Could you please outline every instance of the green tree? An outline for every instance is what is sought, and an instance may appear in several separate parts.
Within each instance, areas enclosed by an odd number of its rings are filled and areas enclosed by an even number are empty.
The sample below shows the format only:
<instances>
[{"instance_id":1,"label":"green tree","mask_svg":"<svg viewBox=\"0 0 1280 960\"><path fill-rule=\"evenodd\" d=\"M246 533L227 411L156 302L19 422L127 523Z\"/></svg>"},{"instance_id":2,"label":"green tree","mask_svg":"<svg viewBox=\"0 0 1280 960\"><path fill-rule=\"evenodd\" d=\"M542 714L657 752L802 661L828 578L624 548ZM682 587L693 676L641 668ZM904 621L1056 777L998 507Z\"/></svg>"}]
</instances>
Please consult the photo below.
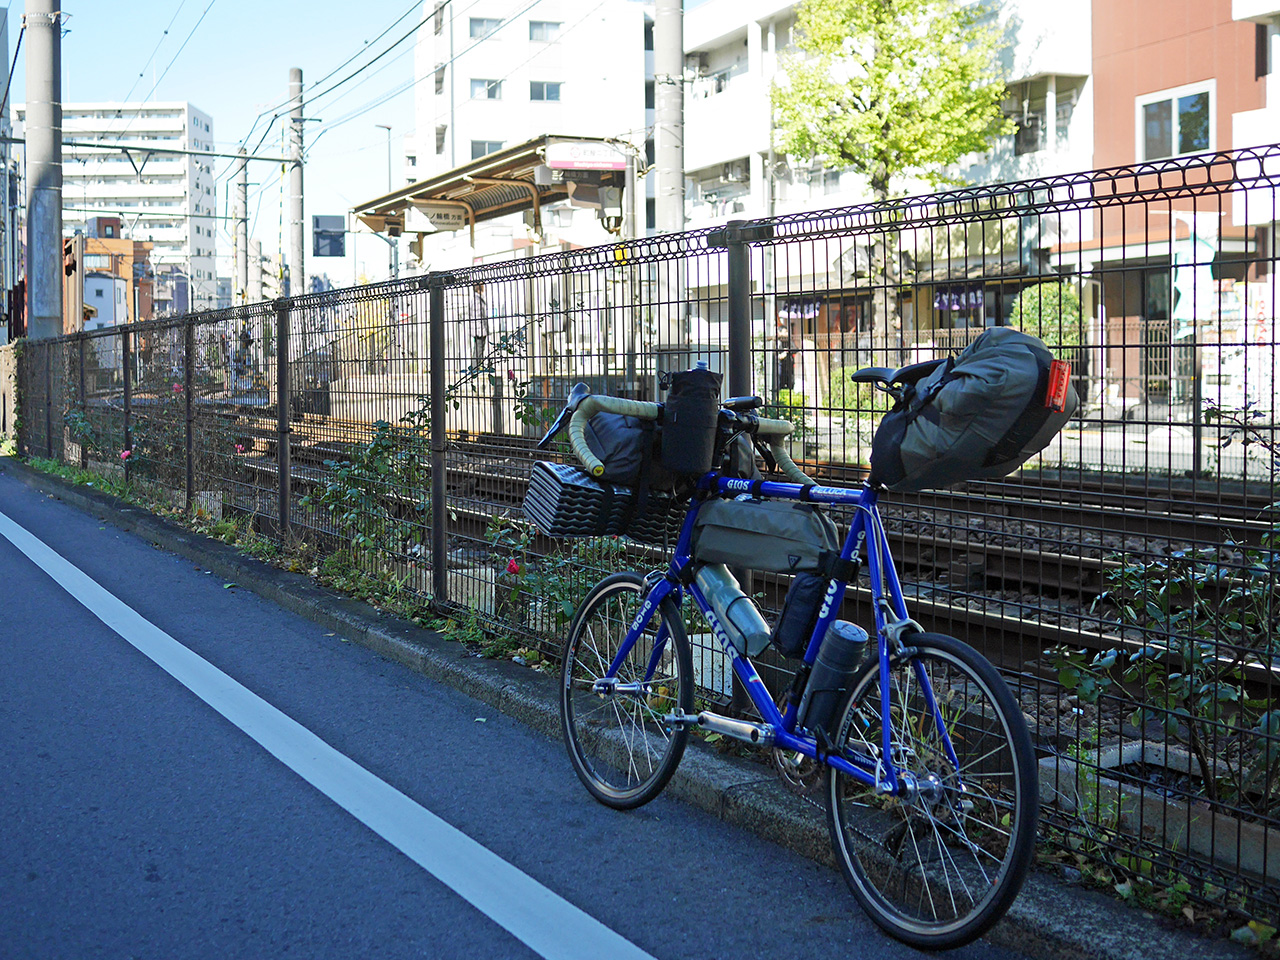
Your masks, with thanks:
<instances>
[{"instance_id":1,"label":"green tree","mask_svg":"<svg viewBox=\"0 0 1280 960\"><path fill-rule=\"evenodd\" d=\"M875 200L888 200L895 181L910 173L936 185L953 181L943 169L967 153L988 151L995 138L1014 129L999 110L1005 87L998 73L999 32L987 22L983 3L962 5L954 0L803 0L797 12L795 51L782 57L782 77L773 89L775 144L783 153L805 160L819 159L829 169L851 169L867 177ZM892 331L899 330L897 234L889 229L871 239L869 280L872 290L872 345L890 354L880 362L893 363ZM897 352L896 362L906 362L906 352Z\"/></svg>"},{"instance_id":2,"label":"green tree","mask_svg":"<svg viewBox=\"0 0 1280 960\"><path fill-rule=\"evenodd\" d=\"M1012 125L999 111L1005 87L998 73L997 53L1002 39L981 4L962 5L954 0L804 0L797 12L796 51L782 59L783 78L774 88L776 143L787 155L810 160L820 158L829 169L852 169L866 176L877 201L889 198L894 179L911 173L935 184L952 182L943 169L967 153L988 151L996 137L1012 132Z\"/></svg>"},{"instance_id":3,"label":"green tree","mask_svg":"<svg viewBox=\"0 0 1280 960\"><path fill-rule=\"evenodd\" d=\"M1051 349L1080 346L1085 340L1081 300L1075 285L1071 283L1045 282L1024 288L1015 299L1008 325L1042 339Z\"/></svg>"}]
</instances>

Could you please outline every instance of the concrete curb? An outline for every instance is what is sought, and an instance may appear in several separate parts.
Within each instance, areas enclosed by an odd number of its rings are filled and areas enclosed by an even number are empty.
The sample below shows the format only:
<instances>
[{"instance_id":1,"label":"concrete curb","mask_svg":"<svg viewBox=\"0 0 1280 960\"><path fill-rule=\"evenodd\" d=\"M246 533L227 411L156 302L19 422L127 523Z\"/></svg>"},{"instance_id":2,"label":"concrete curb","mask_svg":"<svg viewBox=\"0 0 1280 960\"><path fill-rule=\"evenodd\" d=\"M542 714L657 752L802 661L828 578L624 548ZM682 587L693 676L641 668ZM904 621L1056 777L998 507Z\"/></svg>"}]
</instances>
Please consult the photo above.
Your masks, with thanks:
<instances>
[{"instance_id":1,"label":"concrete curb","mask_svg":"<svg viewBox=\"0 0 1280 960\"><path fill-rule=\"evenodd\" d=\"M317 586L305 575L286 572L239 553L236 549L89 487L71 485L10 458L0 459L0 470L31 487L188 559L321 626L424 675L466 693L550 737L561 737L557 693L553 678L510 662L479 659L444 637ZM1048 960L1243 960L1257 956L1252 950L1224 940L1208 940L1144 911L1127 907L1100 893L1065 885L1046 873L1033 871L1008 913L987 936L987 940ZM683 800L807 857L834 866L824 811L796 799L759 765L723 756L692 742L668 788Z\"/></svg>"}]
</instances>

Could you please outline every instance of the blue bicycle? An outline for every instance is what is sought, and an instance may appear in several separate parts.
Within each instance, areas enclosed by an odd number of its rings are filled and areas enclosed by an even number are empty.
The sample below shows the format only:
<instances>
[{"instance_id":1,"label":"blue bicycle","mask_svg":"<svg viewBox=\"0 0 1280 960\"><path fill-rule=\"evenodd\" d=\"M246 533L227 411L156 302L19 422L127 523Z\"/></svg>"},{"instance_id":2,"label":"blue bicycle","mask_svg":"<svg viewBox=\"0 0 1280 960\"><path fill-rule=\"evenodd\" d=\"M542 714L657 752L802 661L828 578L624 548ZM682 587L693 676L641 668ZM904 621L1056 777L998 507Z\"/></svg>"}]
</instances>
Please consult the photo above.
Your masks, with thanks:
<instances>
[{"instance_id":1,"label":"blue bicycle","mask_svg":"<svg viewBox=\"0 0 1280 960\"><path fill-rule=\"evenodd\" d=\"M563 651L560 715L569 755L580 780L598 801L618 809L636 808L656 797L674 774L694 727L769 749L784 780L797 791L825 794L831 838L838 861L855 898L877 924L899 940L927 949L955 948L979 936L998 920L1018 893L1031 862L1038 814L1037 768L1028 729L1016 700L993 666L971 647L951 637L930 633L910 619L877 504L878 490L816 485L791 461L782 442L792 425L752 414L761 401L755 397L729 400L718 413L722 447L745 435L772 456L786 481L733 478L715 469L697 478L668 568L647 574L619 573L598 582L575 613ZM838 551L823 559L814 625L797 647L798 669L791 689L770 694L750 658L758 649L724 591L724 567L699 560L695 546L701 513L726 500L748 510L779 501L852 506L855 515ZM759 719L735 719L695 708L694 665L682 605L688 597L731 659L733 673L749 696ZM544 444L568 421L571 448L590 473L602 467L584 437L589 417L601 411L657 420L662 405L586 395L576 390ZM837 618L842 599L866 562L875 622L874 638ZM917 365L897 371L875 368L855 375L896 395L925 372Z\"/></svg>"}]
</instances>

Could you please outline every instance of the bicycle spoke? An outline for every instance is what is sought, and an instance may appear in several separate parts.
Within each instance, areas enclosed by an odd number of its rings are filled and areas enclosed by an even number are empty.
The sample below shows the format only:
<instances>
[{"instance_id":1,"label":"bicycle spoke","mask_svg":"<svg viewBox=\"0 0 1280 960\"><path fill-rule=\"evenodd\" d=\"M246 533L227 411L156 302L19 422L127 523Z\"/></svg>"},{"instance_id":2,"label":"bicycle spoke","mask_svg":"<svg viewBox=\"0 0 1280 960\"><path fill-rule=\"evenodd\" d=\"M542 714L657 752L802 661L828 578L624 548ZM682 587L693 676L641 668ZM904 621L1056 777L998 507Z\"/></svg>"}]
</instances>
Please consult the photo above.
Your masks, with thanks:
<instances>
[{"instance_id":1,"label":"bicycle spoke","mask_svg":"<svg viewBox=\"0 0 1280 960\"><path fill-rule=\"evenodd\" d=\"M669 621L665 612L654 618L621 659L613 679L627 690L597 688L619 655L642 599L643 581L635 574L618 574L601 582L588 596L576 618L565 649L561 696L561 717L570 756L581 780L598 800L621 809L646 803L662 789L679 761L687 739L687 731L669 729L663 717L671 712L692 710L691 663L681 624ZM665 650L655 659L658 629L666 627ZM646 682L652 661L655 669Z\"/></svg>"},{"instance_id":2,"label":"bicycle spoke","mask_svg":"<svg viewBox=\"0 0 1280 960\"><path fill-rule=\"evenodd\" d=\"M1005 909L1025 873L1034 840L1034 823L1025 814L1019 791L1034 787L1034 759L1027 739L1016 753L1013 726L1022 722L1022 715L992 669L970 649L952 639L928 634L913 642L913 661L893 663L889 673L889 711L883 716L879 669L872 667L863 674L850 696L837 727L837 744L881 760L886 727L889 733L891 761L901 786L898 796L886 797L850 776L832 770L829 801L833 838L851 889L878 924L908 942L931 947L959 945L982 933Z\"/></svg>"}]
</instances>

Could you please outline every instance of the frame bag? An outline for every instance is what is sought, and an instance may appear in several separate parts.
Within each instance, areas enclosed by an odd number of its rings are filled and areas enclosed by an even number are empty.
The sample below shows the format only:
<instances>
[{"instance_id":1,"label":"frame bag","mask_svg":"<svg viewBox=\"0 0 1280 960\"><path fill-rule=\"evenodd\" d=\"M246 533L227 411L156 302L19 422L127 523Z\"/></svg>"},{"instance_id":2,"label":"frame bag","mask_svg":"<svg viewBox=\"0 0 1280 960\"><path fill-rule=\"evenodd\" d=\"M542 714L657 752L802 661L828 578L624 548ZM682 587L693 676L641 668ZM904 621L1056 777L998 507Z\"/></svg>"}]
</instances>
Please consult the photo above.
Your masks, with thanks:
<instances>
[{"instance_id":1,"label":"frame bag","mask_svg":"<svg viewBox=\"0 0 1280 960\"><path fill-rule=\"evenodd\" d=\"M695 524L692 545L692 558L701 563L719 563L769 572L785 573L818 572L823 569L828 555L839 556L840 543L835 524L813 505L794 501L712 500L701 505Z\"/></svg>"},{"instance_id":2,"label":"frame bag","mask_svg":"<svg viewBox=\"0 0 1280 960\"><path fill-rule=\"evenodd\" d=\"M1006 476L1045 447L1077 411L1080 402L1070 379L1070 365L1057 361L1039 339L1011 328L994 326L980 335L962 352L913 385L906 386L904 396L882 420L873 440L869 483L897 491L915 491L946 487L963 481L996 479Z\"/></svg>"}]
</instances>

